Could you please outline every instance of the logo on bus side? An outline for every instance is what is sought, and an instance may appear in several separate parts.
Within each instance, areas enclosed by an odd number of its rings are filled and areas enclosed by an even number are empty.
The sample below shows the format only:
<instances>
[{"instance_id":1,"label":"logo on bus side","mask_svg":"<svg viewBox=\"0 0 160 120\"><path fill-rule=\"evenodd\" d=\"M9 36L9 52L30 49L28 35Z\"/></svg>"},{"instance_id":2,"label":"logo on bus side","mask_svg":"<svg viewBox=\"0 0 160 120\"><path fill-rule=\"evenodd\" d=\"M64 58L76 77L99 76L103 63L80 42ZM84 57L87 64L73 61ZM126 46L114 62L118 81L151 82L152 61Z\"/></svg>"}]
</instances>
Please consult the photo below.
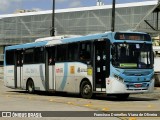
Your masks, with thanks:
<instances>
[{"instance_id":1,"label":"logo on bus side","mask_svg":"<svg viewBox=\"0 0 160 120\"><path fill-rule=\"evenodd\" d=\"M56 73L63 73L63 68L57 68L56 71Z\"/></svg>"},{"instance_id":2,"label":"logo on bus side","mask_svg":"<svg viewBox=\"0 0 160 120\"><path fill-rule=\"evenodd\" d=\"M86 68L82 68L78 67L77 71L78 73L83 72L87 72L87 69Z\"/></svg>"},{"instance_id":3,"label":"logo on bus side","mask_svg":"<svg viewBox=\"0 0 160 120\"><path fill-rule=\"evenodd\" d=\"M74 66L70 66L70 74L75 74L75 67Z\"/></svg>"},{"instance_id":4,"label":"logo on bus side","mask_svg":"<svg viewBox=\"0 0 160 120\"><path fill-rule=\"evenodd\" d=\"M88 69L84 68L80 68L80 66L77 70L78 73L87 73L87 75L92 75L92 68L86 68Z\"/></svg>"}]
</instances>

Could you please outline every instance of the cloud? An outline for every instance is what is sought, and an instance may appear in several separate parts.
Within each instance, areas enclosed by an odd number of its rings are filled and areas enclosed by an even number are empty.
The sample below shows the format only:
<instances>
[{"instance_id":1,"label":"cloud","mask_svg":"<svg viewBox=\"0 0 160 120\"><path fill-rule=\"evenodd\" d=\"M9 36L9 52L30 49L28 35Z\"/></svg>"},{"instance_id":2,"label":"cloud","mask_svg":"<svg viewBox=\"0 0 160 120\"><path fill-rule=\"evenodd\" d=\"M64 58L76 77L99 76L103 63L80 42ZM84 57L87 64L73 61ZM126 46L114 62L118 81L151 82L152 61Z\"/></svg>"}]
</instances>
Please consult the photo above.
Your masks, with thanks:
<instances>
[{"instance_id":1,"label":"cloud","mask_svg":"<svg viewBox=\"0 0 160 120\"><path fill-rule=\"evenodd\" d=\"M82 6L82 4L80 0L76 0L72 1L69 5L69 7L78 7Z\"/></svg>"},{"instance_id":2,"label":"cloud","mask_svg":"<svg viewBox=\"0 0 160 120\"><path fill-rule=\"evenodd\" d=\"M32 8L32 10L41 11L44 9L38 8Z\"/></svg>"},{"instance_id":3,"label":"cloud","mask_svg":"<svg viewBox=\"0 0 160 120\"><path fill-rule=\"evenodd\" d=\"M55 0L56 3L60 3L67 2L69 0Z\"/></svg>"},{"instance_id":4,"label":"cloud","mask_svg":"<svg viewBox=\"0 0 160 120\"><path fill-rule=\"evenodd\" d=\"M83 6L82 5L83 0L56 0L56 5L59 6L60 6L63 8L77 7ZM63 6L64 7L62 7L62 6Z\"/></svg>"},{"instance_id":5,"label":"cloud","mask_svg":"<svg viewBox=\"0 0 160 120\"><path fill-rule=\"evenodd\" d=\"M22 2L22 0L0 0L0 10L4 11L8 9L12 6L12 3L17 3L17 4Z\"/></svg>"},{"instance_id":6,"label":"cloud","mask_svg":"<svg viewBox=\"0 0 160 120\"><path fill-rule=\"evenodd\" d=\"M1 0L0 3L0 10L2 10L3 11L8 9L10 5L8 1L6 0Z\"/></svg>"}]
</instances>

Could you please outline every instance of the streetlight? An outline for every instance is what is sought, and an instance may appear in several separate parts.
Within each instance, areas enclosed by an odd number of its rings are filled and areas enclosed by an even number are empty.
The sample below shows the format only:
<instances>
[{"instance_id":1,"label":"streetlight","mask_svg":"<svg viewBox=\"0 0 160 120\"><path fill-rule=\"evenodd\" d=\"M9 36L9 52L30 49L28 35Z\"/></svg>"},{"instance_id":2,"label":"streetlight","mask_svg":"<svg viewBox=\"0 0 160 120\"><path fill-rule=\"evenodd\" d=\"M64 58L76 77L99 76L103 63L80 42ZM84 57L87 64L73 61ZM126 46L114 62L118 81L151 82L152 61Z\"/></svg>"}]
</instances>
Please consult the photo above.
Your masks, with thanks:
<instances>
[{"instance_id":1,"label":"streetlight","mask_svg":"<svg viewBox=\"0 0 160 120\"><path fill-rule=\"evenodd\" d=\"M50 33L51 31L50 35L51 33L51 36L55 36L55 26L54 22L55 16L55 0L53 0L52 13L52 27Z\"/></svg>"},{"instance_id":2,"label":"streetlight","mask_svg":"<svg viewBox=\"0 0 160 120\"><path fill-rule=\"evenodd\" d=\"M115 30L115 0L112 0L112 13L111 26L111 31L114 32Z\"/></svg>"}]
</instances>

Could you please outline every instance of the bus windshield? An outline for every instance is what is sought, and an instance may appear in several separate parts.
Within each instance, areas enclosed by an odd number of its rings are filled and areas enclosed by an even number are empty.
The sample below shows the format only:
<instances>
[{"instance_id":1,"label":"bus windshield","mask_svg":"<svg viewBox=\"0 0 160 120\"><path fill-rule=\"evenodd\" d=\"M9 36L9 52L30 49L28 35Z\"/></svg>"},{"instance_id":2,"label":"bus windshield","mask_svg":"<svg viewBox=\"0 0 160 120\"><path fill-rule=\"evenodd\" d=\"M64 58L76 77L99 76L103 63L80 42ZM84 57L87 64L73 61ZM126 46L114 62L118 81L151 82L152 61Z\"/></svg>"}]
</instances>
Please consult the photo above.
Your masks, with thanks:
<instances>
[{"instance_id":1,"label":"bus windshield","mask_svg":"<svg viewBox=\"0 0 160 120\"><path fill-rule=\"evenodd\" d=\"M153 58L152 51L152 46L153 45L144 43L142 44L131 44L117 43L113 45L115 47L112 47L112 62L113 66L121 68L125 68L140 69L152 68L153 66L153 60L152 56Z\"/></svg>"}]
</instances>

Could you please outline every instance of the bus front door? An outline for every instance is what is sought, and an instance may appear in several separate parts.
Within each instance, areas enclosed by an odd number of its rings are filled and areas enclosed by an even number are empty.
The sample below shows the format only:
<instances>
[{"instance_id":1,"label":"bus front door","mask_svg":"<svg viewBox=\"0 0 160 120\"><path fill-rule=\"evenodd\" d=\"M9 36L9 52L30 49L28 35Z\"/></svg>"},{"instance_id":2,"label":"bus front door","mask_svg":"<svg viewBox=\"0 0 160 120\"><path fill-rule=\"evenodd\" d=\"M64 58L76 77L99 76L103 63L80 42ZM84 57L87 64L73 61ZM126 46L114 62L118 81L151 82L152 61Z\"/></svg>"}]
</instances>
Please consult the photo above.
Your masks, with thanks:
<instances>
[{"instance_id":1,"label":"bus front door","mask_svg":"<svg viewBox=\"0 0 160 120\"><path fill-rule=\"evenodd\" d=\"M102 41L95 41L94 46L94 72L93 76L94 80L93 85L94 83L94 91L99 92L105 92L106 90L106 78L109 77L110 71L110 44L109 40L104 40Z\"/></svg>"},{"instance_id":2,"label":"bus front door","mask_svg":"<svg viewBox=\"0 0 160 120\"><path fill-rule=\"evenodd\" d=\"M15 88L21 88L22 86L22 81L23 77L22 79L23 75L23 70L22 72L23 68L23 51L19 50L20 51L16 51L16 57L15 55L16 58L15 63L16 61L15 66Z\"/></svg>"}]
</instances>

